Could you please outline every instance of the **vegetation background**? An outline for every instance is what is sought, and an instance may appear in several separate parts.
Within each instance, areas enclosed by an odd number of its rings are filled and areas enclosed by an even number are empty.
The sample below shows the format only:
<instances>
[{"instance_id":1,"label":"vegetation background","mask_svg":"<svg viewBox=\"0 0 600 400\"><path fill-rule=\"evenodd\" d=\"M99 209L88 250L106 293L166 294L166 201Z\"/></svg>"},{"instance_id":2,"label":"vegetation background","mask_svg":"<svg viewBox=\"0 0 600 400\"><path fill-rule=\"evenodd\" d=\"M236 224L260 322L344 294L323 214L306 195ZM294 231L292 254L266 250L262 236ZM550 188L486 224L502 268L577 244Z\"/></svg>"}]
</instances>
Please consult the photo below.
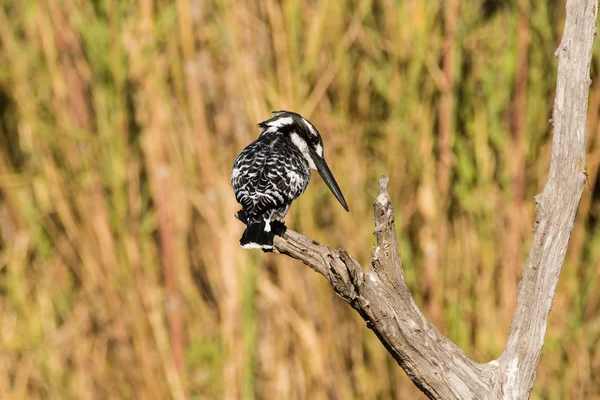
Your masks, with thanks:
<instances>
[{"instance_id":1,"label":"vegetation background","mask_svg":"<svg viewBox=\"0 0 600 400\"><path fill-rule=\"evenodd\" d=\"M213 0L0 0L0 399L410 399L423 397L357 315L335 295L324 279L287 257L240 249L237 242L244 227L232 216L238 208L228 182L234 157L259 134L256 125L277 109L297 110L311 120L324 136L326 157L351 207L350 215L341 208L318 176L289 212L288 226L326 244L345 248L364 265L368 265L373 242L372 204L380 174L388 174L407 279L415 298L438 327L472 357L484 363L499 356L505 342L535 218L533 196L541 191L548 170L556 68L554 54L562 34L565 4L556 0L401 1L397 0ZM598 399L600 391L600 185L600 52L594 47L588 128L588 189L584 192L550 320L532 399Z\"/></svg>"}]
</instances>

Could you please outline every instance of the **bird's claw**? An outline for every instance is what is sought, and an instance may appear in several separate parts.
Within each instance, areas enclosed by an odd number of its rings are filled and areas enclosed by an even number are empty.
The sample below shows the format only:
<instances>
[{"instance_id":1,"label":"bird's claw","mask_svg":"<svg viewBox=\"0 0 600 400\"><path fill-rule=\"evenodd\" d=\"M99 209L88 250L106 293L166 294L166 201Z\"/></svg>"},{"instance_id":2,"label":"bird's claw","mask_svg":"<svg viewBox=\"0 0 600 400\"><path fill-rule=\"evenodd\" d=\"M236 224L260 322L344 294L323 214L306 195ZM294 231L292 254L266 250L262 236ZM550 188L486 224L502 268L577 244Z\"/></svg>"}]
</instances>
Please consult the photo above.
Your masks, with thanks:
<instances>
[{"instance_id":1,"label":"bird's claw","mask_svg":"<svg viewBox=\"0 0 600 400\"><path fill-rule=\"evenodd\" d=\"M287 228L283 222L276 221L272 221L271 224L271 228L274 234L280 237L284 235L287 229Z\"/></svg>"}]
</instances>

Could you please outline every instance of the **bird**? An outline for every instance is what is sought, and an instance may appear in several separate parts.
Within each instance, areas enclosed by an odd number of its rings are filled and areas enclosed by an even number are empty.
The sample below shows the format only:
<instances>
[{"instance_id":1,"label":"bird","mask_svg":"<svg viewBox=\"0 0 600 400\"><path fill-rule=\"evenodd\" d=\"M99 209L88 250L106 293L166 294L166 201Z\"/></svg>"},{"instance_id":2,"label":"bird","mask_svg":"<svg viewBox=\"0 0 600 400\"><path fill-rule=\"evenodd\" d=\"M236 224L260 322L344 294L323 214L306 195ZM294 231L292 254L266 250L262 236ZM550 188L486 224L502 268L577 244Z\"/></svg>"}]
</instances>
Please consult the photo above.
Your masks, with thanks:
<instances>
[{"instance_id":1,"label":"bird","mask_svg":"<svg viewBox=\"0 0 600 400\"><path fill-rule=\"evenodd\" d=\"M247 225L239 244L246 249L256 248L272 252L274 235L282 236L286 232L285 217L292 202L306 190L311 176L311 170L316 170L345 210L350 210L339 186L325 161L323 141L319 132L313 124L299 114L291 111L280 110L273 112L274 116L258 124L261 130L258 138L242 150L233 163L231 182L237 202L243 207L237 214L238 218Z\"/></svg>"}]
</instances>

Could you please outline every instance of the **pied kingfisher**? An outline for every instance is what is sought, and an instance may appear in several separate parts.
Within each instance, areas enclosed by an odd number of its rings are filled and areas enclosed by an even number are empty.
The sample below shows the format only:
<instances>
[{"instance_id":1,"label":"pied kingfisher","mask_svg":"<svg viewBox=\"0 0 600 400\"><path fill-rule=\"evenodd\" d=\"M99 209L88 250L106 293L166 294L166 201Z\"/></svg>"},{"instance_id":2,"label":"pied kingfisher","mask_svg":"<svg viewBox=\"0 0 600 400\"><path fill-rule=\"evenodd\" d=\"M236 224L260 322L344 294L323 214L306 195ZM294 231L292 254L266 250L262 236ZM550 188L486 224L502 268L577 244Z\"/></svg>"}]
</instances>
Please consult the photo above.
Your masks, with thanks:
<instances>
[{"instance_id":1,"label":"pied kingfisher","mask_svg":"<svg viewBox=\"0 0 600 400\"><path fill-rule=\"evenodd\" d=\"M237 200L243 208L237 215L247 226L240 240L240 244L245 248L260 248L266 251L272 250L274 234L282 235L285 231L284 219L292 202L304 192L309 183L311 169L316 169L334 195L344 208L349 211L346 201L323 156L323 144L321 136L314 125L297 113L286 111L274 111L274 117L258 124L262 130L258 139L246 147L236 159L233 165L231 182Z\"/></svg>"}]
</instances>

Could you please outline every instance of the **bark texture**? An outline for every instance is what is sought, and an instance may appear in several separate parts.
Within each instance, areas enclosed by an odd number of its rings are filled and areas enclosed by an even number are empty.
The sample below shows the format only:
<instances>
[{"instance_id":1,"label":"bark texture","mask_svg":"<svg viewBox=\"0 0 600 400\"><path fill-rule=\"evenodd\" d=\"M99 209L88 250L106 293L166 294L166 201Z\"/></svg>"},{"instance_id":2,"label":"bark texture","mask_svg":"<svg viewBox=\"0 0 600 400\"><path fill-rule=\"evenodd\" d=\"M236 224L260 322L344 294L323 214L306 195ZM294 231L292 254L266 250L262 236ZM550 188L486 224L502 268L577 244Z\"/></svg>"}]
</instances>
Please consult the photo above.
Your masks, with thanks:
<instances>
[{"instance_id":1,"label":"bark texture","mask_svg":"<svg viewBox=\"0 0 600 400\"><path fill-rule=\"evenodd\" d=\"M416 385L429 397L435 399L527 399L532 389L541 352L548 318L585 181L586 117L590 81L589 74L597 11L597 0L569 0L567 4L567 16L563 39L556 53L558 60L558 77L553 116L553 144L549 176L542 193L536 196L537 214L534 239L520 286L516 309L505 350L498 359L485 364L476 363L437 330L425 317L416 304L406 285L396 236L392 203L387 191L388 179L384 175L379 182L379 194L374 203L375 235L378 242L373 252L371 268L366 272L345 250L328 248L289 229L283 237L275 238L275 250L301 261L326 278L337 293L359 313Z\"/></svg>"}]
</instances>

